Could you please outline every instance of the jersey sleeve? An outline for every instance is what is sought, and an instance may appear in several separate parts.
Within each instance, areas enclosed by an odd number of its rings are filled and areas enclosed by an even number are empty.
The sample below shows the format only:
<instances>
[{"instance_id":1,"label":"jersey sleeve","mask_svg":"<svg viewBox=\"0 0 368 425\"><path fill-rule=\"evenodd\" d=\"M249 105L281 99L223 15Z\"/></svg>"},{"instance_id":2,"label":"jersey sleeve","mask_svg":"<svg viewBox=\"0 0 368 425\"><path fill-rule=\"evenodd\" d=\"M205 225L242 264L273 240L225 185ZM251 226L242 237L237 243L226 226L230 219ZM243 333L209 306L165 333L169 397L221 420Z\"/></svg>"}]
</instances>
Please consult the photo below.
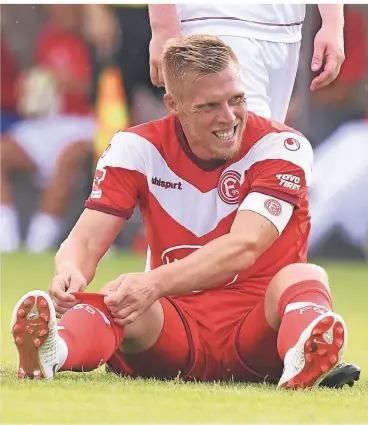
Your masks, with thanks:
<instances>
[{"instance_id":1,"label":"jersey sleeve","mask_svg":"<svg viewBox=\"0 0 368 425\"><path fill-rule=\"evenodd\" d=\"M142 194L146 187L145 166L145 162L141 152L135 147L135 134L124 132L117 132L100 158L97 164L91 193L85 204L86 208L96 210L129 219L133 212L139 198Z\"/></svg>"},{"instance_id":2,"label":"jersey sleeve","mask_svg":"<svg viewBox=\"0 0 368 425\"><path fill-rule=\"evenodd\" d=\"M282 132L280 133L271 133L265 136L253 146L249 154L249 160L240 190L240 204L244 201L246 195L252 192L261 193L282 200L298 208L306 195L311 179L313 156L312 148L308 140L304 136L289 132Z\"/></svg>"}]
</instances>

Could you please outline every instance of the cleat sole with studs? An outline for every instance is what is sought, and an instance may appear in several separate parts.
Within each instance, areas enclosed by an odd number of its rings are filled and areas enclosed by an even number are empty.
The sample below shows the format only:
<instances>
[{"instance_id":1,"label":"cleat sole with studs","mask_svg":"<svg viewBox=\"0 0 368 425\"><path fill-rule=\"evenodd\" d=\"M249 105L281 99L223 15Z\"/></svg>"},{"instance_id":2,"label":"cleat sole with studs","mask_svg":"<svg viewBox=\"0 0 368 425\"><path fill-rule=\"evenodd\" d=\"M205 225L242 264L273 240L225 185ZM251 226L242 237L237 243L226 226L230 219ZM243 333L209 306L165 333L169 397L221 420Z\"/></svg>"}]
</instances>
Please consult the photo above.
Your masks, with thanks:
<instances>
[{"instance_id":1,"label":"cleat sole with studs","mask_svg":"<svg viewBox=\"0 0 368 425\"><path fill-rule=\"evenodd\" d=\"M305 361L303 369L294 377L280 385L280 387L292 389L301 388L309 388L318 385L328 373L336 367L339 362L341 355L340 350L344 344L345 332L343 323L331 315L326 317L316 324L312 330L310 336L304 343L304 357ZM326 341L324 335L328 332L332 336L331 341Z\"/></svg>"},{"instance_id":2,"label":"cleat sole with studs","mask_svg":"<svg viewBox=\"0 0 368 425\"><path fill-rule=\"evenodd\" d=\"M48 323L50 319L50 313L47 301L41 296L30 296L21 303L16 313L16 321L11 330L13 335L14 341L18 351L19 360L18 379L28 378L33 379L42 379L44 375L39 359L38 350L45 341L49 332Z\"/></svg>"}]
</instances>

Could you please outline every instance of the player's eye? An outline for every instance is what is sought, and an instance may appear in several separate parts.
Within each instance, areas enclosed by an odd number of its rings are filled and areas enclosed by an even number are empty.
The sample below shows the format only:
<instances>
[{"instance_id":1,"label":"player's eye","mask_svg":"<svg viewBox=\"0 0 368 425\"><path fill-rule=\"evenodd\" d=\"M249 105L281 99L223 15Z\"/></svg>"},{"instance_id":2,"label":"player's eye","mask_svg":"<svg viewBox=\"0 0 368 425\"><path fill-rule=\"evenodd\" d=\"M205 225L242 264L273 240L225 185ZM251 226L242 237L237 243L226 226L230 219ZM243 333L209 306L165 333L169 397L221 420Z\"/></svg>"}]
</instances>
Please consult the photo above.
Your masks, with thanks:
<instances>
[{"instance_id":1,"label":"player's eye","mask_svg":"<svg viewBox=\"0 0 368 425\"><path fill-rule=\"evenodd\" d=\"M208 103L201 106L202 111L203 110L205 110L205 111L214 109L217 105L216 103Z\"/></svg>"},{"instance_id":2,"label":"player's eye","mask_svg":"<svg viewBox=\"0 0 368 425\"><path fill-rule=\"evenodd\" d=\"M245 100L245 96L243 95L235 95L237 96L233 96L230 100L231 103L236 104L243 103Z\"/></svg>"}]
</instances>

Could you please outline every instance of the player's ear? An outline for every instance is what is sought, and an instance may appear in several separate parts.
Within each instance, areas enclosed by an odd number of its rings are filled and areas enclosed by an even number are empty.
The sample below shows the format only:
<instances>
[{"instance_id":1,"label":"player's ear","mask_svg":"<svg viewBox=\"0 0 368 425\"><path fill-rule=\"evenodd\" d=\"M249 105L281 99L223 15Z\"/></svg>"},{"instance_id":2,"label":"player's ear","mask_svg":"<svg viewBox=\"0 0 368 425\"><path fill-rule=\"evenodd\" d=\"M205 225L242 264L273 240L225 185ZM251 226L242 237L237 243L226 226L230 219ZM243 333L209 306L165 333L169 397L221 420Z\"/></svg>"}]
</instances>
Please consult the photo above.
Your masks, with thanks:
<instances>
[{"instance_id":1,"label":"player's ear","mask_svg":"<svg viewBox=\"0 0 368 425\"><path fill-rule=\"evenodd\" d=\"M174 115L178 115L179 113L179 104L177 100L172 94L168 93L167 92L164 96L164 102L167 109L170 114Z\"/></svg>"}]
</instances>

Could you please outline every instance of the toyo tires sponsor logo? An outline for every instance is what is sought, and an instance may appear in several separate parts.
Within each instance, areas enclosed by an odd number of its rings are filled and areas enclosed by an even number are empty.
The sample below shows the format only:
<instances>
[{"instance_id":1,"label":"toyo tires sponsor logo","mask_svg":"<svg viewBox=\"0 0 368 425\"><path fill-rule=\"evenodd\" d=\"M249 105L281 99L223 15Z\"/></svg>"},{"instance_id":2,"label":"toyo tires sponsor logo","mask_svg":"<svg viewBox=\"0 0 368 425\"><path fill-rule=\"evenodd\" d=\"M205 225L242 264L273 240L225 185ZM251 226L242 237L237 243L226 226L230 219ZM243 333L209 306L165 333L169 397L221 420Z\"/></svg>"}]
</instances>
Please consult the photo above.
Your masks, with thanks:
<instances>
[{"instance_id":1,"label":"toyo tires sponsor logo","mask_svg":"<svg viewBox=\"0 0 368 425\"><path fill-rule=\"evenodd\" d=\"M279 185L286 188L293 190L300 190L301 186L300 181L300 177L292 174L276 174L276 177L279 181Z\"/></svg>"}]
</instances>

